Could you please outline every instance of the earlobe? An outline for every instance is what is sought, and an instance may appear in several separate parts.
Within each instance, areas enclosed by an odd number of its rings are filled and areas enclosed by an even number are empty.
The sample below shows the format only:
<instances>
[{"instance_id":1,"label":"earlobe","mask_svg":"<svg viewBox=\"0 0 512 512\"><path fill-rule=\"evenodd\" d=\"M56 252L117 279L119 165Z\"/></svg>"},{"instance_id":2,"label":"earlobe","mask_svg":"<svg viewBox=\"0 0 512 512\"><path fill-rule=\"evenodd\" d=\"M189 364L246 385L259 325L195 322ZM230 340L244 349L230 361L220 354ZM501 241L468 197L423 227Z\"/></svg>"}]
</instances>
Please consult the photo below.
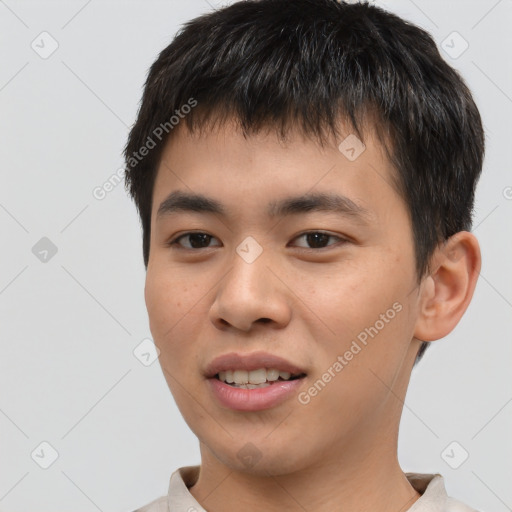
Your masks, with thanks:
<instances>
[{"instance_id":1,"label":"earlobe","mask_svg":"<svg viewBox=\"0 0 512 512\"><path fill-rule=\"evenodd\" d=\"M438 247L432 257L432 271L429 276L425 277L421 286L421 292L418 316L414 333L414 337L423 341L432 341L442 338L451 332L460 320L469 305L472 298L481 267L481 256L478 241L472 233L465 231L461 231L449 238L445 243Z\"/></svg>"}]
</instances>

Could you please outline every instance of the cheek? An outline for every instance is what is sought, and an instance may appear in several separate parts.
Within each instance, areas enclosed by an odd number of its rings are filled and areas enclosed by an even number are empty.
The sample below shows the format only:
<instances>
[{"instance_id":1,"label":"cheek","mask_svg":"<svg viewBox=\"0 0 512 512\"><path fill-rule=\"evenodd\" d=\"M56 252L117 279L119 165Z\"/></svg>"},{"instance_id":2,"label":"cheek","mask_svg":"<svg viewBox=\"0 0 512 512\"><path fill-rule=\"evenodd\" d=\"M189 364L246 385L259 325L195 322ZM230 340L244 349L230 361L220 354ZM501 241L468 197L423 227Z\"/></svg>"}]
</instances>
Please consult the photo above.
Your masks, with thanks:
<instances>
[{"instance_id":1,"label":"cheek","mask_svg":"<svg viewBox=\"0 0 512 512\"><path fill-rule=\"evenodd\" d=\"M159 360L163 373L172 394L181 409L187 409L187 401L190 397L184 389L192 389L190 378L197 373L197 364L194 360L194 340L198 338L198 329L202 324L199 319L201 305L199 301L201 294L197 295L200 291L197 286L185 284L179 280L169 278L163 274L148 270L145 287L145 298L151 332L155 344L160 351Z\"/></svg>"},{"instance_id":2,"label":"cheek","mask_svg":"<svg viewBox=\"0 0 512 512\"><path fill-rule=\"evenodd\" d=\"M191 323L199 307L198 289L197 285L186 283L170 277L160 272L147 270L145 288L145 299L151 331L155 342L161 351L175 340L181 339L179 333L193 328Z\"/></svg>"},{"instance_id":3,"label":"cheek","mask_svg":"<svg viewBox=\"0 0 512 512\"><path fill-rule=\"evenodd\" d=\"M330 331L329 342L325 344L332 364L338 356L350 350L358 354L347 354L351 361L347 366L353 369L342 373L349 374L361 366L367 375L369 368L389 368L392 372L394 363L399 364L410 342L415 312L411 310L412 290L414 279L414 270L412 266L406 265L393 254L382 258L382 251L380 258L370 258L352 262L350 270L345 267L338 273L332 273L329 280L322 280L322 288L317 287L315 293L308 292L311 297L315 296L312 307Z\"/></svg>"},{"instance_id":4,"label":"cheek","mask_svg":"<svg viewBox=\"0 0 512 512\"><path fill-rule=\"evenodd\" d=\"M301 296L306 298L311 307L325 323L336 337L345 339L349 336L355 336L363 329L372 325L379 319L379 315L392 307L394 302L401 299L403 294L401 282L392 277L394 270L387 267L386 273L383 268L384 262L361 261L357 262L344 263L339 269L331 268L327 276L317 276L309 282L302 277L298 282L304 282L301 292Z\"/></svg>"},{"instance_id":5,"label":"cheek","mask_svg":"<svg viewBox=\"0 0 512 512\"><path fill-rule=\"evenodd\" d=\"M347 417L347 424L344 428L350 428L351 422L348 418L359 418L358 421L370 426L389 399L394 396L390 390L400 369L409 343L410 322L406 308L397 304L393 310L393 303L389 304L381 300L382 308L377 304L365 307L363 313L357 317L351 313L347 313L345 322L339 319L337 337L331 342L318 367L319 371L311 383L313 389L305 390L318 395L310 403L318 412L318 417L324 419L315 423L321 424L326 419L320 411L328 411L331 419ZM380 314L384 315L385 320L381 319Z\"/></svg>"}]
</instances>

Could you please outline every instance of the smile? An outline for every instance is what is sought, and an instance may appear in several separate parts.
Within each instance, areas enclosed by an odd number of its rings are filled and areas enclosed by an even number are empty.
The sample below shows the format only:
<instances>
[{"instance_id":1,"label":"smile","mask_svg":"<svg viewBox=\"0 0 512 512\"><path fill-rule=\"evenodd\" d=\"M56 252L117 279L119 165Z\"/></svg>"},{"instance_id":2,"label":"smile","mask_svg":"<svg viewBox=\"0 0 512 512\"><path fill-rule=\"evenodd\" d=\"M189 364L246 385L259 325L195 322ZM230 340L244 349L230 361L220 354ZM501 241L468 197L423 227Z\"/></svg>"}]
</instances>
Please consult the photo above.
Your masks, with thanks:
<instances>
[{"instance_id":1,"label":"smile","mask_svg":"<svg viewBox=\"0 0 512 512\"><path fill-rule=\"evenodd\" d=\"M273 368L269 369L263 368L251 371L243 370L229 370L219 372L216 376L219 380L228 384L234 387L245 389L256 389L270 386L273 383L280 381L287 381L299 378L305 374L293 374Z\"/></svg>"},{"instance_id":2,"label":"smile","mask_svg":"<svg viewBox=\"0 0 512 512\"><path fill-rule=\"evenodd\" d=\"M295 364L277 355L265 352L240 353L232 352L219 356L209 363L203 372L207 383L216 403L222 407L240 411L258 411L275 407L297 394L306 377L306 370Z\"/></svg>"}]
</instances>

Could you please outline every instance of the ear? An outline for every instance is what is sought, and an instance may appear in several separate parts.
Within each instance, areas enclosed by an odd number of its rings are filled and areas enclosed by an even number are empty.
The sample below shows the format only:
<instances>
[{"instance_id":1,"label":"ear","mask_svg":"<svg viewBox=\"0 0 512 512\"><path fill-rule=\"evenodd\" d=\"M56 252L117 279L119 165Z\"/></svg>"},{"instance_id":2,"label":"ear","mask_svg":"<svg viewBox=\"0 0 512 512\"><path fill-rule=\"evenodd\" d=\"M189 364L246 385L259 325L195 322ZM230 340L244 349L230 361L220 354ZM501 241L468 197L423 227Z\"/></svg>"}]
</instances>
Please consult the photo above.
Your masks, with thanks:
<instances>
[{"instance_id":1,"label":"ear","mask_svg":"<svg viewBox=\"0 0 512 512\"><path fill-rule=\"evenodd\" d=\"M435 250L431 260L431 271L421 284L419 312L414 333L414 337L422 341L432 341L442 338L451 332L457 324L466 310L472 298L481 267L481 256L480 249L477 239L471 232L461 231L452 236L443 244Z\"/></svg>"}]
</instances>

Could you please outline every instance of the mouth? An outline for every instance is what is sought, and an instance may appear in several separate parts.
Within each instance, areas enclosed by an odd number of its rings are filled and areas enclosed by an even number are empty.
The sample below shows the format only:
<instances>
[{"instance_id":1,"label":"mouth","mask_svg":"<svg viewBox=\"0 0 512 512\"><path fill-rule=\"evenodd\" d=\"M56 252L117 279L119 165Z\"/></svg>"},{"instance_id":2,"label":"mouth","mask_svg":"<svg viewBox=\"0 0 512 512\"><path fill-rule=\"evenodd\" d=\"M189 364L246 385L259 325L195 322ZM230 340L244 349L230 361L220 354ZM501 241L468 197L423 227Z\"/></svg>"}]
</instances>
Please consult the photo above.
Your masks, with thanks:
<instances>
[{"instance_id":1,"label":"mouth","mask_svg":"<svg viewBox=\"0 0 512 512\"><path fill-rule=\"evenodd\" d=\"M304 369L281 357L262 352L245 354L229 353L214 359L206 368L204 375L217 404L223 408L244 412L255 412L274 408L293 398L304 384L307 374Z\"/></svg>"},{"instance_id":2,"label":"mouth","mask_svg":"<svg viewBox=\"0 0 512 512\"><path fill-rule=\"evenodd\" d=\"M299 378L306 374L306 370L291 362L279 356L265 352L255 352L243 354L234 352L219 356L210 362L204 371L204 376L209 379L216 378L226 383L238 385L250 384L257 385L265 383L271 383L280 380L289 380Z\"/></svg>"},{"instance_id":3,"label":"mouth","mask_svg":"<svg viewBox=\"0 0 512 512\"><path fill-rule=\"evenodd\" d=\"M250 371L239 369L221 371L213 376L214 378L234 388L249 389L258 389L268 387L276 384L280 382L285 382L300 379L306 376L305 372L293 373L275 368L260 368L255 370Z\"/></svg>"}]
</instances>

